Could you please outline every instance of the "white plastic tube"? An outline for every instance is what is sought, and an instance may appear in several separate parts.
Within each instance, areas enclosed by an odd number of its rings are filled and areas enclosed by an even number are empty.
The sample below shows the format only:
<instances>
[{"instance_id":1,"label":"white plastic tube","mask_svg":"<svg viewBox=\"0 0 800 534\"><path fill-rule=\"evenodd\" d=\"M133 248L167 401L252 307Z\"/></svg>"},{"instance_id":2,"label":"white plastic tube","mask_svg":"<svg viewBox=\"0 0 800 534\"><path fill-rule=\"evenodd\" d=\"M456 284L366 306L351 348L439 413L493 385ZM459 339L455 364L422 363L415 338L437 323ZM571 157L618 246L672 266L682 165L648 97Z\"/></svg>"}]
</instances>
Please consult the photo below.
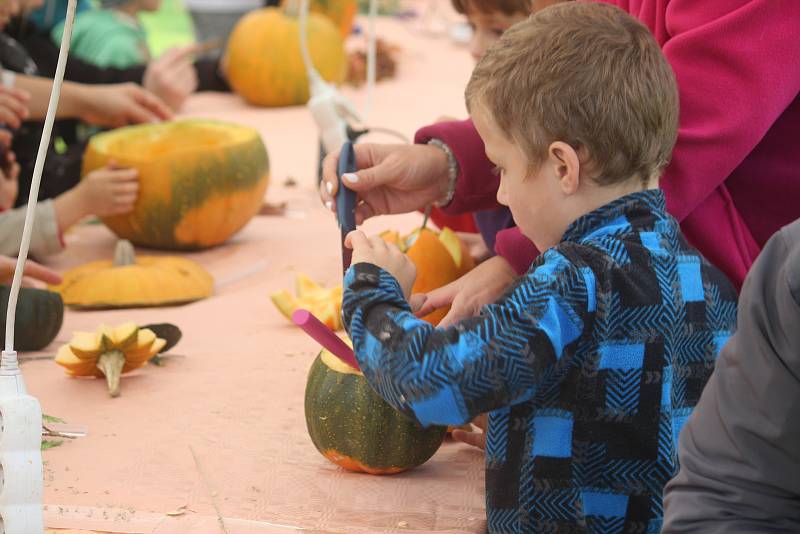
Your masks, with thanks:
<instances>
[{"instance_id":1,"label":"white plastic tube","mask_svg":"<svg viewBox=\"0 0 800 534\"><path fill-rule=\"evenodd\" d=\"M62 37L58 61L43 131L35 164L20 249L10 292L7 310L6 327L5 352L14 352L14 331L16 306L23 273L24 266L28 253L43 168L48 147L50 142L52 130L64 75L66 61L71 41L72 27L76 5L76 0L68 0L64 32Z\"/></svg>"}]
</instances>

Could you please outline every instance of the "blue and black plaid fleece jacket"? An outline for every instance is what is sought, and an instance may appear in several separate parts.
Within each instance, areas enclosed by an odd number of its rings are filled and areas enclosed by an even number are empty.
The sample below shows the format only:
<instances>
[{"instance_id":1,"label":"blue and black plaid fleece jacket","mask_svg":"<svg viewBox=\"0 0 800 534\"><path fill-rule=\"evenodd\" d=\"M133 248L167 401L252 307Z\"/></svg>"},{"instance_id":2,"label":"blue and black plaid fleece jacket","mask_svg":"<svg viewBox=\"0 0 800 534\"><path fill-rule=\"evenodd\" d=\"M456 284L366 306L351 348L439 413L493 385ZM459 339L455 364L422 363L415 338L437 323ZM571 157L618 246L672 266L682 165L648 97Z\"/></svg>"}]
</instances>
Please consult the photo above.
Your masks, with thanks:
<instances>
[{"instance_id":1,"label":"blue and black plaid fleece jacket","mask_svg":"<svg viewBox=\"0 0 800 534\"><path fill-rule=\"evenodd\" d=\"M356 264L346 273L343 312L363 374L385 400L423 424L460 424L489 411L486 459L486 489L488 530L497 533L543 532L658 533L662 525L662 487L677 471L677 437L712 371L716 354L735 328L736 292L726 278L686 243L675 220L666 214L663 192L650 190L622 197L574 221L559 244L542 254L497 303L485 306L479 316L439 330L413 316L395 278L372 264Z\"/></svg>"}]
</instances>

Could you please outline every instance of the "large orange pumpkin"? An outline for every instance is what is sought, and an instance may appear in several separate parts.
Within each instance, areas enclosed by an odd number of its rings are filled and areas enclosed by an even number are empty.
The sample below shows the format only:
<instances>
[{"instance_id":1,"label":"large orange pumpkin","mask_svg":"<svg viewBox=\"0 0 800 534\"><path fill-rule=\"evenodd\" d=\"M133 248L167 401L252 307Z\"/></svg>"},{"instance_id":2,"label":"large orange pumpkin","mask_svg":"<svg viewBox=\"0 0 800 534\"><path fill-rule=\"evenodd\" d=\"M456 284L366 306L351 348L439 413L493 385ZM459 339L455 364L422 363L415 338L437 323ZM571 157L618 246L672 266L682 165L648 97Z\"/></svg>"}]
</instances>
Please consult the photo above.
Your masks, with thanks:
<instances>
[{"instance_id":1,"label":"large orange pumpkin","mask_svg":"<svg viewBox=\"0 0 800 534\"><path fill-rule=\"evenodd\" d=\"M230 36L223 61L225 74L233 90L251 104L261 106L276 106L299 105L306 103L309 98L309 81L301 53L298 20L277 8L265 8L250 12L239 22ZM331 19L317 13L310 13L307 22L308 50L315 68L325 80L335 83L342 82L346 71L346 56L341 35Z\"/></svg>"},{"instance_id":2,"label":"large orange pumpkin","mask_svg":"<svg viewBox=\"0 0 800 534\"><path fill-rule=\"evenodd\" d=\"M139 195L133 211L127 214L101 218L103 222L118 236L135 244L155 248L181 250L205 248L222 243L246 224L261 207L268 180L268 155L259 133L251 128L209 120L185 120L122 128L93 136L87 148L83 163L83 176L113 160L118 166L136 168L139 172Z\"/></svg>"},{"instance_id":3,"label":"large orange pumpkin","mask_svg":"<svg viewBox=\"0 0 800 534\"><path fill-rule=\"evenodd\" d=\"M447 228L438 233L425 227L421 231L416 231L408 236L402 237L396 232L386 232L381 235L384 239L397 245L415 264L417 271L417 277L411 293L426 293L455 281L476 266L473 260L465 246L452 231ZM422 318L435 325L439 323L448 312L450 308L441 308Z\"/></svg>"},{"instance_id":4,"label":"large orange pumpkin","mask_svg":"<svg viewBox=\"0 0 800 534\"><path fill-rule=\"evenodd\" d=\"M357 0L309 0L309 7L311 12L319 13L324 15L331 19L339 30L342 37L347 38L351 33L355 16L358 9ZM299 8L300 0L283 0L282 4L285 8L287 12L294 14Z\"/></svg>"}]
</instances>

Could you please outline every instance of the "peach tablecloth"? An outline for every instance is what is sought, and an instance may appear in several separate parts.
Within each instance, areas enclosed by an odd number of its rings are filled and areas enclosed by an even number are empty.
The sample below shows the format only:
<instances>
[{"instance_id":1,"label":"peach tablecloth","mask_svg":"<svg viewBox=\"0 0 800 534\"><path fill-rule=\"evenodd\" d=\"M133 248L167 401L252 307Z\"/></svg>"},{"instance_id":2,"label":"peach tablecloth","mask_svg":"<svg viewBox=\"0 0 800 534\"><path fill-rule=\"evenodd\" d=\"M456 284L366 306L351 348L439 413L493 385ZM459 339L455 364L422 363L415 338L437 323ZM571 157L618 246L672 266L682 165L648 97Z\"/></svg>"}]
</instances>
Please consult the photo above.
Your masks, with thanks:
<instances>
[{"instance_id":1,"label":"peach tablecloth","mask_svg":"<svg viewBox=\"0 0 800 534\"><path fill-rule=\"evenodd\" d=\"M110 399L103 381L68 379L52 361L36 360L22 364L29 390L40 399L44 412L88 428L88 435L44 452L46 519L47 527L133 533L278 533L296 531L336 533L389 532L481 532L485 527L482 454L465 446L447 442L427 464L411 472L386 478L348 473L323 460L307 436L303 412L304 378L319 347L280 316L267 297L271 292L290 287L299 270L328 285L340 282L339 236L333 218L321 208L315 192L317 145L314 125L305 109L249 109L234 95L199 94L191 99L183 114L221 119L252 125L261 131L271 159L270 202L288 202L287 216L258 216L225 246L189 255L213 273L218 285L215 297L183 307L95 312L67 312L62 332L46 353L52 353L74 330L95 328L100 322L174 322L185 334L165 367L150 366L122 378L122 397ZM403 48L397 80L378 84L370 124L393 128L411 136L416 128L442 115L465 116L462 93L472 63L466 51L444 38L420 34L411 24L381 18L377 31ZM48 261L57 270L111 255L115 238L101 225L82 225L67 235L68 250ZM408 229L420 220L415 214L370 222L368 230L392 227ZM345 91L363 109L365 92ZM289 176L299 183L293 187L283 185Z\"/></svg>"}]
</instances>

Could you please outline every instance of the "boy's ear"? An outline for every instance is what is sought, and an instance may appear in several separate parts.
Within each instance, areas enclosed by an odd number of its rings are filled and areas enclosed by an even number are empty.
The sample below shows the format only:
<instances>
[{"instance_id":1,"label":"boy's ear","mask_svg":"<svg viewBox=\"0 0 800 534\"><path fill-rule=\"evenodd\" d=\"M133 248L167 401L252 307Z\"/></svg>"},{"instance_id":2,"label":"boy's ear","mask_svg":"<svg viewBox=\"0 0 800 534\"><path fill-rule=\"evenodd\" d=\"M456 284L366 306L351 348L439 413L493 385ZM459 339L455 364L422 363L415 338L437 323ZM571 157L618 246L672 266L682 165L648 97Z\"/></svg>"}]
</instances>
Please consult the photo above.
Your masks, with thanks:
<instances>
[{"instance_id":1,"label":"boy's ear","mask_svg":"<svg viewBox=\"0 0 800 534\"><path fill-rule=\"evenodd\" d=\"M574 148L568 144L560 141L556 141L551 144L548 149L548 162L551 166L555 176L559 182L560 188L565 195L571 195L576 193L580 184L580 160L579 156Z\"/></svg>"}]
</instances>

